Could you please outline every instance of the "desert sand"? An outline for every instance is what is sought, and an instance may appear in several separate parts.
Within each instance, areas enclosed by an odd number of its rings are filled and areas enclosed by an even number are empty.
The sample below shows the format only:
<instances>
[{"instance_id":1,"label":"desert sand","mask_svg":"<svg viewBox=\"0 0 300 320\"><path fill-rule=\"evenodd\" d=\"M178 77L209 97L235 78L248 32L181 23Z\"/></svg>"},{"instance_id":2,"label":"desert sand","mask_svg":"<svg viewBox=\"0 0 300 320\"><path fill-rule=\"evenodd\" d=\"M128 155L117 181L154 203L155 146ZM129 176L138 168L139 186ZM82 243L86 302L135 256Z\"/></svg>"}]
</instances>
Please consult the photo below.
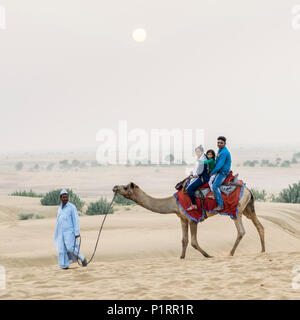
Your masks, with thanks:
<instances>
[{"instance_id":1,"label":"desert sand","mask_svg":"<svg viewBox=\"0 0 300 320\"><path fill-rule=\"evenodd\" d=\"M266 246L266 253L260 253L261 248L258 233L251 222L245 216L243 220L246 232L233 258L228 256L236 237L236 229L231 218L226 216L215 216L198 225L198 242L213 258L207 259L189 245L185 261L180 259L181 247L181 228L179 218L173 214L163 215L151 212L137 205L127 207L115 206L116 212L108 216L94 261L86 269L72 263L70 270L59 270L57 263L57 258L53 240L56 218L57 207L42 207L39 198L16 197L8 196L14 190L31 188L35 191L43 193L54 188L71 187L87 202L93 201L103 195L110 199L114 184L123 184L133 181L140 185L147 193L157 197L164 197L174 193L174 185L184 174L184 167L136 167L124 168L104 167L65 171L16 172L12 169L1 167L0 171L2 178L0 201L0 265L6 268L6 289L0 289L0 299L262 299L300 299L300 291L297 287L297 273L293 273L294 268L300 267L300 205L265 202L256 202L256 209L258 217L265 228ZM288 183L293 183L300 172L299 168L263 168L244 168L235 169L250 187L264 188L278 193ZM82 252L87 258L91 256L103 216L90 216L82 215L80 219L82 242ZM45 219L20 221L17 217L19 213L33 213L42 215ZM293 279L296 287L292 287Z\"/></svg>"},{"instance_id":2,"label":"desert sand","mask_svg":"<svg viewBox=\"0 0 300 320\"><path fill-rule=\"evenodd\" d=\"M5 221L0 224L0 249L1 265L5 266L7 279L6 290L0 290L0 299L299 299L300 289L292 289L292 280L297 274L292 273L293 268L300 264L300 205L264 203L257 203L257 213L265 228L267 251L261 255L259 238L255 228L249 220L244 219L246 234L240 244L234 257L229 257L229 253L236 236L236 231L231 218L224 216L213 217L200 224L198 238L201 245L214 258L206 259L191 247L188 248L186 260L180 260L181 238L181 230L179 220L175 215L163 215L152 213L138 206L134 206L130 210L119 207L114 215L108 216L95 259L87 268L82 268L73 263L68 271L58 269L53 239L56 207L46 207L47 218L40 220L19 221L12 217L18 212L20 203L25 207L35 209L39 208L39 199L1 197L1 219L6 208L10 208L11 220L4 215ZM82 251L87 257L91 256L98 229L103 217L99 216L80 216L82 240Z\"/></svg>"}]
</instances>

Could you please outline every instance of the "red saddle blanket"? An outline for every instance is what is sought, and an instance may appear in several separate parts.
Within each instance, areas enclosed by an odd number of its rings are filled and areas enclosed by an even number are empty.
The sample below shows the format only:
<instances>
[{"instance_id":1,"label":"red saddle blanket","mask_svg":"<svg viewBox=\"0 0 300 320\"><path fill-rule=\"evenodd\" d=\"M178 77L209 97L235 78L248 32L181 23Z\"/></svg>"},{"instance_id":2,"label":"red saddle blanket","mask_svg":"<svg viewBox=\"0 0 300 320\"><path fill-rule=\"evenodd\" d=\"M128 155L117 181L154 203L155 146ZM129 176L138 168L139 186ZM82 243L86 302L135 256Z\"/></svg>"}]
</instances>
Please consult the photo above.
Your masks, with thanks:
<instances>
[{"instance_id":1,"label":"red saddle blanket","mask_svg":"<svg viewBox=\"0 0 300 320\"><path fill-rule=\"evenodd\" d=\"M234 180L234 176L231 170L230 172L226 178L223 182L222 184L225 184ZM199 188L201 189L209 188L209 186L208 181L207 183L206 183Z\"/></svg>"},{"instance_id":2,"label":"red saddle blanket","mask_svg":"<svg viewBox=\"0 0 300 320\"><path fill-rule=\"evenodd\" d=\"M222 194L223 199L224 203L224 209L221 211L212 211L217 205L216 201L213 197L212 199L213 193L211 190L203 201L204 209L207 213L218 213L222 215L228 215L235 220L238 209L238 204L243 194L245 185L242 180L238 180L241 187L238 186L231 194L227 195L223 193ZM202 221L205 217L201 207L201 200L196 197L196 201L198 210L193 210L188 212L185 210L191 206L191 202L190 197L181 190L174 194L175 199L176 197L177 202L188 217L198 223L198 222Z\"/></svg>"}]
</instances>

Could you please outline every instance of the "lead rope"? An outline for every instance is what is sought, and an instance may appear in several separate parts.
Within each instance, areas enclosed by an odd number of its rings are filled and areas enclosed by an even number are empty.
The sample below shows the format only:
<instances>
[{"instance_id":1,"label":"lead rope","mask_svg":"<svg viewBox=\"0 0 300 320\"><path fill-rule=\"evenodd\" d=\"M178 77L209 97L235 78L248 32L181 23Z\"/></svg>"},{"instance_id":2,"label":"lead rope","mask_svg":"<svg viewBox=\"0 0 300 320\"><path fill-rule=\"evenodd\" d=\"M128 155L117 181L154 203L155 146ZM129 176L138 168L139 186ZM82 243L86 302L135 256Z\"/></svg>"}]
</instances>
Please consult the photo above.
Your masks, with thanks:
<instances>
[{"instance_id":1,"label":"lead rope","mask_svg":"<svg viewBox=\"0 0 300 320\"><path fill-rule=\"evenodd\" d=\"M92 261L95 255L97 248L101 233L106 219L108 214L109 214L110 210L112 207L117 194L117 192L115 192L112 200L109 206L109 209L105 215L105 216L102 222L100 229L98 233L98 235L96 243L94 250L94 251L91 258L90 259L87 263L87 265ZM78 262L81 261L78 257L80 251L81 243L81 235L80 237L78 251L76 257L77 262L82 268L82 262ZM76 244L76 239L75 237L74 246L74 251L72 252L75 252Z\"/></svg>"}]
</instances>

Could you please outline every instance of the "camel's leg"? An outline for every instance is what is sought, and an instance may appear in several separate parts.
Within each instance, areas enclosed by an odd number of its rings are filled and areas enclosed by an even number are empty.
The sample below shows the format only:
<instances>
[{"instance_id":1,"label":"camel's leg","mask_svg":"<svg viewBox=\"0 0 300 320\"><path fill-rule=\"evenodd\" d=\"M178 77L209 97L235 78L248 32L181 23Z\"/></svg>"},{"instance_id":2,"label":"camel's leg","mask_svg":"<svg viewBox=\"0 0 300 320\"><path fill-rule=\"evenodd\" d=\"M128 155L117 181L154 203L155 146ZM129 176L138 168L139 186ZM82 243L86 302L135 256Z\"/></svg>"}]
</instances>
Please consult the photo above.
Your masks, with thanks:
<instances>
[{"instance_id":1,"label":"camel's leg","mask_svg":"<svg viewBox=\"0 0 300 320\"><path fill-rule=\"evenodd\" d=\"M185 257L186 251L188 244L188 221L183 219L181 219L182 235L182 250L181 257L179 258L184 259Z\"/></svg>"},{"instance_id":2,"label":"camel's leg","mask_svg":"<svg viewBox=\"0 0 300 320\"><path fill-rule=\"evenodd\" d=\"M245 231L242 222L242 215L238 215L236 219L234 220L236 228L237 228L237 237L233 247L230 253L231 256L233 256L237 247L239 243L243 237L245 233Z\"/></svg>"},{"instance_id":3,"label":"camel's leg","mask_svg":"<svg viewBox=\"0 0 300 320\"><path fill-rule=\"evenodd\" d=\"M262 248L261 252L265 252L265 245L264 232L264 228L260 222L257 217L253 206L249 205L248 205L243 213L248 219L251 219L257 230L259 234L261 242L261 246Z\"/></svg>"},{"instance_id":4,"label":"camel's leg","mask_svg":"<svg viewBox=\"0 0 300 320\"><path fill-rule=\"evenodd\" d=\"M199 245L197 239L197 223L191 220L190 222L191 238L191 243L192 247L201 252L205 257L210 258L212 257L204 251Z\"/></svg>"}]
</instances>

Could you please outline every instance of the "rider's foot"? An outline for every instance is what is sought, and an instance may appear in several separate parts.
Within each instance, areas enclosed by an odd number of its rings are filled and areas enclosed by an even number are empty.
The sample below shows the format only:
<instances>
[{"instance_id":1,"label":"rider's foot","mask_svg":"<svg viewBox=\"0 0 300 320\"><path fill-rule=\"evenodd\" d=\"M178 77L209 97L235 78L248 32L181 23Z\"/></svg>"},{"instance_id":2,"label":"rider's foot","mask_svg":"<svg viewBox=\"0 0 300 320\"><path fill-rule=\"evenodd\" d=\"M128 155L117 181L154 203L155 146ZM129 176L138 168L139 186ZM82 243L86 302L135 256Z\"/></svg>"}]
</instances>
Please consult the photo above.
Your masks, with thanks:
<instances>
[{"instance_id":1,"label":"rider's foot","mask_svg":"<svg viewBox=\"0 0 300 320\"><path fill-rule=\"evenodd\" d=\"M224 207L218 206L212 210L215 211L220 211L224 209Z\"/></svg>"},{"instance_id":2,"label":"rider's foot","mask_svg":"<svg viewBox=\"0 0 300 320\"><path fill-rule=\"evenodd\" d=\"M186 209L186 211L190 211L197 210L197 208L198 210L197 205L191 205L190 207Z\"/></svg>"}]
</instances>

